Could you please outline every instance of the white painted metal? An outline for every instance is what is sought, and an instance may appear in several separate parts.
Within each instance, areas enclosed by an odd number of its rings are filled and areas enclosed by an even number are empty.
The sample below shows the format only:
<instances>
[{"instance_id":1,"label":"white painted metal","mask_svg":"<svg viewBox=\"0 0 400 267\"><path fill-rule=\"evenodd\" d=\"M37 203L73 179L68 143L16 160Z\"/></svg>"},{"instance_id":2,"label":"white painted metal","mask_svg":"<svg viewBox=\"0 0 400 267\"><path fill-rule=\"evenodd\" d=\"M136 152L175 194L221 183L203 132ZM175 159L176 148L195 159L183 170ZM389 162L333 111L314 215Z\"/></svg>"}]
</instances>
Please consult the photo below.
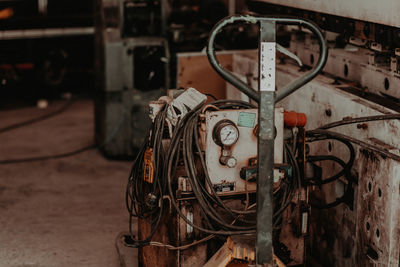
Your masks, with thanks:
<instances>
[{"instance_id":1,"label":"white painted metal","mask_svg":"<svg viewBox=\"0 0 400 267\"><path fill-rule=\"evenodd\" d=\"M399 190L400 186L400 162L387 158L355 145L356 157L353 169L354 176L358 179L358 183L355 187L354 200L354 210L343 204L336 208L324 211L313 209L310 217L311 225L311 248L312 254L321 256L326 260L328 265L337 266L399 266L400 234L398 226L400 222ZM355 117L395 113L395 111L339 89L347 85L334 83L334 79L321 75L278 104L286 109L307 114L307 129L314 129L324 124L350 116ZM374 145L399 155L400 151L400 120L369 122L367 129L353 125L342 126L332 130ZM250 81L257 80L257 54L251 53L247 56L239 55L234 58L233 66L238 65L235 74ZM332 141L329 147L328 142L314 143L310 145L310 154L334 155L345 160L348 160L348 151L339 143ZM277 69L277 89L303 74L297 67L289 64L278 64ZM329 202L334 200L342 193L346 180L340 180L313 192ZM324 171L322 176L327 177L338 171L335 164L326 162L321 165ZM375 259L367 254L367 248L373 249L379 256ZM380 76L378 72L371 74L372 78ZM332 239L328 244L327 238Z\"/></svg>"},{"instance_id":2,"label":"white painted metal","mask_svg":"<svg viewBox=\"0 0 400 267\"><path fill-rule=\"evenodd\" d=\"M254 130L257 124L258 110L256 109L242 109L244 110L207 111L205 115L205 154L208 173L213 184L230 183L234 183L235 185L234 191L229 191L225 194L242 193L246 191L246 185L244 180L240 178L240 171L242 167L246 167L250 158L256 158L257 154L257 138ZM235 123L239 130L239 138L235 145L231 147L232 155L237 161L236 167L232 168L220 164L219 160L221 156L221 147L216 144L213 139L213 130L215 125L223 119L227 119ZM275 126L277 130L277 136L275 140L275 146L274 153L275 163L283 163L283 109L275 109ZM254 123L251 128L238 125L239 118L241 113L247 113L253 116L248 116L254 119ZM249 182L247 185L247 191L254 191L256 188L256 182Z\"/></svg>"},{"instance_id":3,"label":"white painted metal","mask_svg":"<svg viewBox=\"0 0 400 267\"><path fill-rule=\"evenodd\" d=\"M381 1L373 0L337 0L333 1L321 0L260 0L258 1L274 4L319 12L334 15L382 24L396 27L400 27L400 21L398 17L400 13L400 1L394 0L379 0Z\"/></svg>"},{"instance_id":4,"label":"white painted metal","mask_svg":"<svg viewBox=\"0 0 400 267\"><path fill-rule=\"evenodd\" d=\"M232 72L241 80L249 85L256 90L258 90L258 75L254 77L252 72L250 76L246 76L246 69L258 70L258 64L257 60L258 56L258 50L250 50L245 52L240 52L233 54L232 65ZM236 99L245 101L249 101L249 97L237 89L231 84L227 83L226 93L227 99ZM250 57L251 54L251 58L245 62L242 62L243 59Z\"/></svg>"},{"instance_id":5,"label":"white painted metal","mask_svg":"<svg viewBox=\"0 0 400 267\"><path fill-rule=\"evenodd\" d=\"M326 65L323 72L325 72L344 79L359 83L370 92L387 95L400 99L400 73L398 72L396 64L391 66L389 61L385 63L380 63L375 60L375 56L380 56L372 51L367 49L356 47L349 47L346 49L341 49L331 48L329 51L329 57ZM293 34L290 48L302 61L305 65L312 65L316 64L315 60L318 56L319 47L317 42L306 35L306 41L302 40L296 40L296 35Z\"/></svg>"},{"instance_id":6,"label":"white painted metal","mask_svg":"<svg viewBox=\"0 0 400 267\"><path fill-rule=\"evenodd\" d=\"M260 66L261 74L260 72L261 77L260 82L260 91L275 91L275 76L276 54L276 43L274 42L262 42L261 44L260 59Z\"/></svg>"},{"instance_id":7,"label":"white painted metal","mask_svg":"<svg viewBox=\"0 0 400 267\"><path fill-rule=\"evenodd\" d=\"M398 174L400 163L391 159L382 157L369 151L364 153L361 147L355 146L356 152L356 158L353 170L358 180L358 185L355 189L355 202L353 211L343 204L333 210L325 212L332 214L331 219L327 216L325 220L314 222L319 225L314 228L313 235L322 235L318 230L327 231L337 231L334 237L336 245L330 249L324 250L320 243L313 246L322 248L319 253L331 253L335 259L335 266L398 266L399 262L400 236L398 225L400 210L398 205L400 176ZM393 111L338 89L332 84L333 80L320 77L317 81L310 83L283 101L284 108L306 113L309 121L307 128L312 129L332 121L339 120L347 116L357 117L393 113ZM343 126L333 130L378 146L383 150L393 146L392 153L400 153L400 123L396 121L381 121L368 123L368 129L358 129L356 125ZM335 155L346 160L348 159L348 153L344 147L333 141L331 152L327 142L322 142L311 146L310 154L316 154ZM280 67L280 76L278 84L282 85L299 75L296 69L284 66ZM337 187L333 184L324 187L322 191L327 201L333 201L340 193L336 192ZM325 177L337 172L336 168L327 162L322 164ZM368 245L378 253L378 259L373 259L365 254ZM326 112L328 108L332 114L329 118ZM323 238L316 238L317 242L323 242ZM368 221L370 227L369 231L365 228ZM368 183L372 183L372 187L369 191ZM382 197L377 196L379 190ZM377 229L380 233L377 238ZM321 224L326 226L319 228ZM314 214L319 211L314 210ZM331 223L330 227L327 223Z\"/></svg>"}]
</instances>

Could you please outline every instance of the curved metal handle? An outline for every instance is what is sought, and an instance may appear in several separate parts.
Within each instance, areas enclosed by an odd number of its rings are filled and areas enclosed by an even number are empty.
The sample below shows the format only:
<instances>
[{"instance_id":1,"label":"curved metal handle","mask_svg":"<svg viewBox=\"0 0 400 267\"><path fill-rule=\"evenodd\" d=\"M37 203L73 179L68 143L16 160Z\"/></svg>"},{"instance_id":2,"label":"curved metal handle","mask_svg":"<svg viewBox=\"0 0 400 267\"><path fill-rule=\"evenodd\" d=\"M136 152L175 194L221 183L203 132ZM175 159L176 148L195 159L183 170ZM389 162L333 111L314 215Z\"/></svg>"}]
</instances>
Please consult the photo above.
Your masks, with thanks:
<instances>
[{"instance_id":1,"label":"curved metal handle","mask_svg":"<svg viewBox=\"0 0 400 267\"><path fill-rule=\"evenodd\" d=\"M319 57L316 66L304 75L286 85L286 86L278 90L275 97L275 102L278 102L286 97L311 80L323 69L327 60L328 52L328 47L325 39L321 31L317 25L310 21L298 18L278 17L257 17L246 15L235 15L225 18L216 24L211 32L208 42L207 49L207 55L210 63L213 67L223 78L255 101L260 102L260 96L257 91L250 87L230 72L225 69L221 66L216 58L214 47L214 43L216 36L226 25L238 22L252 23L254 24L263 21L269 21L284 25L298 25L309 29L313 34L317 36L320 49Z\"/></svg>"}]
</instances>

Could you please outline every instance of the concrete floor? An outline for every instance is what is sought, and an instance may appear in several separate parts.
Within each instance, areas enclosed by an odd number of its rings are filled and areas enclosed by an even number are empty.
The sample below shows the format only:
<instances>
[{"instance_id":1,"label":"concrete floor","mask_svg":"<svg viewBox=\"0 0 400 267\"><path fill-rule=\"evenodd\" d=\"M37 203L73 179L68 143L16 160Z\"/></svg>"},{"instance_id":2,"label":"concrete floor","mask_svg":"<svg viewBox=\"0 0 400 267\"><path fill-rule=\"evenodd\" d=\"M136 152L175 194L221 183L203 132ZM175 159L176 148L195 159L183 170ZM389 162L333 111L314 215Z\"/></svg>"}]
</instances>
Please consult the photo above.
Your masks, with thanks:
<instances>
[{"instance_id":1,"label":"concrete floor","mask_svg":"<svg viewBox=\"0 0 400 267\"><path fill-rule=\"evenodd\" d=\"M90 150L77 155L60 159L27 163L0 165L0 267L29 267L120 266L114 243L116 235L120 232L128 229L128 215L125 207L124 194L131 163L105 160L98 150ZM70 151L93 143L94 136L93 113L93 105L90 100L76 101L67 111L53 118L22 128L0 134L0 160L45 155ZM43 114L60 107L63 103L54 103L44 110L40 110L34 107L0 112L0 128ZM137 250L123 248L125 255L132 263L137 256Z\"/></svg>"}]
</instances>

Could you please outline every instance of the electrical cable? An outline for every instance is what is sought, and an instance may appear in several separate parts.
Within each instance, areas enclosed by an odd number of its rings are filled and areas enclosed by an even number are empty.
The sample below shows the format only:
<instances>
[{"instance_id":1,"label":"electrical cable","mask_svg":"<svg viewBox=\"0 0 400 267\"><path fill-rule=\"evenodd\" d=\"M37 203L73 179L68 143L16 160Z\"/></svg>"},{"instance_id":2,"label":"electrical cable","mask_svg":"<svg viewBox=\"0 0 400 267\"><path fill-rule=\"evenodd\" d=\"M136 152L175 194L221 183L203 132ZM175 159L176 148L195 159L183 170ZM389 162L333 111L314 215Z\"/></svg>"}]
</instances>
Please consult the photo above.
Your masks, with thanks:
<instances>
[{"instance_id":1,"label":"electrical cable","mask_svg":"<svg viewBox=\"0 0 400 267\"><path fill-rule=\"evenodd\" d=\"M326 124L314 130L307 132L307 136L312 138L308 140L309 142L332 138L345 143L350 150L350 158L349 162L345 163L340 159L334 156L329 155L319 156L308 156L306 160L310 162L331 160L342 166L342 170L336 174L328 178L319 181L320 185L326 184L334 181L343 176L348 181L347 188L342 196L335 201L329 204L311 203L311 206L324 209L334 207L342 203L351 192L352 180L350 171L355 157L354 149L350 143L352 143L373 151L384 157L388 157L395 160L400 161L400 156L380 148L372 144L367 143L349 136L326 130L332 128L357 123L386 120L393 120L400 119L400 114L387 114L383 115L368 116L355 118L345 118L341 120Z\"/></svg>"},{"instance_id":2,"label":"electrical cable","mask_svg":"<svg viewBox=\"0 0 400 267\"><path fill-rule=\"evenodd\" d=\"M116 249L120 265L120 267L127 267L126 264L125 259L120 250L119 245L120 242L123 236L124 237L126 235L125 232L121 232L116 236L114 244Z\"/></svg>"},{"instance_id":3,"label":"electrical cable","mask_svg":"<svg viewBox=\"0 0 400 267\"><path fill-rule=\"evenodd\" d=\"M384 115L368 116L363 117L353 118L345 118L341 120L326 124L316 129L328 129L349 124L359 123L366 122L374 121L387 120L393 120L400 119L400 114L388 114Z\"/></svg>"},{"instance_id":4,"label":"electrical cable","mask_svg":"<svg viewBox=\"0 0 400 267\"><path fill-rule=\"evenodd\" d=\"M185 167L194 193L196 196L198 202L203 209L211 219L219 224L225 228L230 229L235 229L239 230L252 229L248 227L230 225L230 224L225 222L218 211L214 209L211 203L208 203L207 198L204 197L205 194L209 195L207 191L204 187L201 182L198 181L196 172L194 159L193 154L194 154L192 149L193 147L192 143L193 139L193 131L197 128L198 112L196 113L189 120L185 125L185 130L183 134L183 147Z\"/></svg>"},{"instance_id":5,"label":"electrical cable","mask_svg":"<svg viewBox=\"0 0 400 267\"><path fill-rule=\"evenodd\" d=\"M93 145L88 145L73 151L53 155L49 155L36 157L31 157L18 159L14 159L0 160L0 164L4 165L5 164L14 164L32 162L48 160L55 159L63 158L73 156L89 150L97 148L99 146Z\"/></svg>"},{"instance_id":6,"label":"electrical cable","mask_svg":"<svg viewBox=\"0 0 400 267\"><path fill-rule=\"evenodd\" d=\"M339 134L330 131L317 129L318 130L306 131L306 137L308 138L308 142L320 141L329 139L336 140L344 144L348 148L349 152L349 160L343 165L343 175L348 182L346 189L342 196L336 199L335 201L328 203L310 202L310 205L315 208L322 209L326 209L335 207L342 203L346 200L348 195L352 192L352 186L353 180L351 176L351 169L353 165L355 158L355 152L353 147L351 144L351 140L346 136ZM334 159L327 156L319 156L321 161L327 159L331 160ZM335 180L341 176L335 177L342 172L339 173L329 178ZM336 160L340 165L343 161Z\"/></svg>"},{"instance_id":7,"label":"electrical cable","mask_svg":"<svg viewBox=\"0 0 400 267\"><path fill-rule=\"evenodd\" d=\"M196 229L210 234L227 235L232 235L254 233L254 230L234 230L236 231L228 230L217 230L207 229L203 227L197 225L192 222L185 216L177 205L175 196L172 188L173 166L176 161L179 157L179 154L181 146L181 140L183 136L184 132L184 125L190 125L188 122L190 118L198 116L200 108L188 112L178 124L174 131L169 148L167 153L166 168L166 178L168 186L168 191L171 201L171 203L177 212L184 221L191 226ZM190 178L190 181L194 187L192 190L198 190L198 186L194 180ZM204 203L204 198L201 198L200 201L203 208L207 206L207 203ZM210 215L211 211L205 211ZM198 195L201 193L197 192L195 193ZM223 226L227 228L231 228L224 225ZM189 141L192 142L192 140Z\"/></svg>"},{"instance_id":8,"label":"electrical cable","mask_svg":"<svg viewBox=\"0 0 400 267\"><path fill-rule=\"evenodd\" d=\"M210 93L209 93L204 94L208 97L209 97L216 101L217 99L214 95Z\"/></svg>"},{"instance_id":9,"label":"electrical cable","mask_svg":"<svg viewBox=\"0 0 400 267\"><path fill-rule=\"evenodd\" d=\"M125 244L130 247L153 246L164 247L171 250L180 250L188 248L209 240L217 235L235 235L255 233L254 221L245 220L243 215L254 214L255 210L248 210L255 207L256 203L249 205L249 199L248 192L246 192L246 202L244 210L238 210L229 208L215 190L208 174L204 154L201 149L198 125L202 104L181 117L173 130L169 146L165 152L162 144L167 107L167 103L162 111L158 113L152 127L150 138L144 145L133 165L126 192L126 203L130 216L130 234L132 238L132 218L137 217L144 220L151 225L151 232L142 240L135 240L135 245ZM331 139L339 141L346 145L349 150L349 160L346 162L332 155L315 155L306 157L308 162L333 161L343 168L337 173L329 177L315 182L319 186L333 182L343 176L348 182L343 196L330 203L309 203L312 207L323 209L334 207L344 202L351 191L353 182L350 171L354 162L355 154L354 149L351 143L371 147L370 145L350 137L325 130L334 127L347 124L368 121L400 118L396 113L390 115L372 116L353 119L348 119L328 124L318 129L306 132L307 140L311 142ZM202 232L210 234L204 238L183 246L175 246L151 240L159 226L163 211L163 200L165 195L169 195L170 203L180 217L190 226ZM273 220L275 230L281 229L284 211L290 206L295 195L302 186L302 178L295 154L296 146L292 148L285 143L285 150L287 157L287 161L293 168L293 176L289 179L283 180L281 185L274 193L276 197ZM205 226L200 226L189 220L178 205L178 201L175 196L176 176L177 168L183 165L190 183L192 191L199 206L199 212ZM143 181L143 157L147 148L153 148L154 178L151 186ZM206 106L212 107L217 110L247 108L257 108L253 104L242 101L218 100ZM157 199L158 205L148 206L147 199L152 195ZM235 219L232 224L225 221L227 215ZM388 156L393 153L378 151ZM200 162L201 170L200 173L196 162ZM294 217L294 208L290 216ZM242 224L236 225L236 221ZM377 151L380 149L372 147Z\"/></svg>"},{"instance_id":10,"label":"electrical cable","mask_svg":"<svg viewBox=\"0 0 400 267\"><path fill-rule=\"evenodd\" d=\"M193 241L192 243L180 246L175 246L155 241L151 241L147 244L150 246L162 247L166 248L170 250L185 250L197 245L205 242L214 238L216 236L211 234L199 240ZM131 234L126 232L125 232L121 232L117 235L115 243L118 255L121 261L124 263L125 261L121 253L120 252L119 246L117 245L122 238ZM137 248L136 246L132 246L132 245L125 242L123 242L126 247Z\"/></svg>"},{"instance_id":11,"label":"electrical cable","mask_svg":"<svg viewBox=\"0 0 400 267\"><path fill-rule=\"evenodd\" d=\"M329 161L333 161L339 164L342 168L339 172L327 178L319 180L312 179L310 180L315 180L315 184L313 185L318 185L318 186L329 183L335 181L346 174L346 168L349 168L345 162L339 158L336 157L332 155L320 155L318 156L307 156L306 160L308 161L306 162L314 162Z\"/></svg>"},{"instance_id":12,"label":"electrical cable","mask_svg":"<svg viewBox=\"0 0 400 267\"><path fill-rule=\"evenodd\" d=\"M152 238L159 224L163 211L163 199L168 196L170 204L186 224L201 232L210 234L206 239L216 235L231 235L254 234L256 226L254 220L249 220L249 215L255 215L256 203L250 204L247 190L246 199L243 210L230 208L216 191L208 174L205 158L200 143L199 125L202 111L204 111L203 103L180 118L172 130L169 144L164 152L161 145L164 135L164 126L166 122L166 112L168 104L164 105L163 110L156 115L150 134L133 164L127 186L126 195L126 204L130 218L130 231L132 239L134 239L132 232L132 218L137 217L144 220L151 225L151 232L142 240L137 240L129 247L140 247L150 245L165 247L172 250L186 248L186 246L174 246L153 241ZM180 173L184 170L197 204L199 213L203 223L199 225L188 219L179 206L175 192L177 185L176 174L179 167ZM294 177L286 182L287 186L282 186L282 196L281 205L276 208L277 212L274 216L276 223L281 217L283 212L289 205L297 187L301 186L300 172L297 164L294 168ZM255 109L255 105L244 101L228 100L218 100L207 105L217 110L230 109ZM146 149L152 149L154 169L154 181L152 186L144 180L144 158ZM156 207L150 208L145 204L149 194L153 194L160 204ZM202 239L187 246L196 245ZM291 162L298 163L292 156ZM156 180L159 190L155 187ZM163 161L163 166L159 165ZM233 220L227 221L231 217Z\"/></svg>"},{"instance_id":13,"label":"electrical cable","mask_svg":"<svg viewBox=\"0 0 400 267\"><path fill-rule=\"evenodd\" d=\"M81 148L77 149L73 151L50 155L22 158L16 159L12 159L0 160L0 165L11 164L25 163L30 162L43 161L47 160L58 159L73 156L84 152L93 149L97 149L101 148L106 145L113 140L119 131L122 126L124 119L122 115L120 120L110 136L103 143L99 145L94 144L85 146ZM70 100L68 106L66 105L61 109L57 110L57 115L66 110L66 109L72 102ZM47 115L46 119L50 117ZM16 129L15 127L11 129ZM36 122L40 120L34 121Z\"/></svg>"},{"instance_id":14,"label":"electrical cable","mask_svg":"<svg viewBox=\"0 0 400 267\"><path fill-rule=\"evenodd\" d=\"M386 150L383 150L379 147L354 138L349 136L334 132L322 129L317 129L315 130L309 131L307 132L308 134L319 135L323 136L326 135L337 138L341 140L345 140L348 142L350 142L365 148L373 151L381 155L382 156L387 157L393 159L397 161L400 161L400 156L397 155ZM316 139L310 139L310 141L311 141Z\"/></svg>"},{"instance_id":15,"label":"electrical cable","mask_svg":"<svg viewBox=\"0 0 400 267\"><path fill-rule=\"evenodd\" d=\"M145 140L141 149L132 166L126 189L126 197L125 195L126 204L129 214L129 229L131 237L135 242L131 247L140 247L148 245L157 230L160 223L163 212L163 197L165 184L160 177L162 177L164 156L162 142L165 128L164 127L167 111L166 104L161 111L158 113L151 128L149 136ZM137 217L144 220L151 225L151 230L147 237L141 240L135 240L134 236L132 232L133 217ZM154 171L153 180L151 183L144 181L143 175L145 171L144 162L144 158L147 148L151 148L153 152L153 157Z\"/></svg>"},{"instance_id":16,"label":"electrical cable","mask_svg":"<svg viewBox=\"0 0 400 267\"><path fill-rule=\"evenodd\" d=\"M7 126L3 128L0 128L0 134L6 132L13 130L30 125L35 123L40 122L58 115L62 113L68 109L72 104L75 100L74 101L71 97L65 104L58 109L54 111L36 118L17 123Z\"/></svg>"},{"instance_id":17,"label":"electrical cable","mask_svg":"<svg viewBox=\"0 0 400 267\"><path fill-rule=\"evenodd\" d=\"M276 206L274 211L273 220L274 229L278 229L280 228L279 224L282 223L282 219L283 213L289 206L293 199L296 192L296 190L300 190L301 186L301 179L299 167L294 154L287 142L284 146L286 154L288 159L288 163L293 167L293 181L286 181L286 186L281 188L282 194L281 192L282 197L275 200ZM278 207L277 203L281 203Z\"/></svg>"},{"instance_id":18,"label":"electrical cable","mask_svg":"<svg viewBox=\"0 0 400 267\"><path fill-rule=\"evenodd\" d=\"M213 186L207 170L207 168L205 160L203 156L199 156L200 160L204 173L207 184L216 200L217 204L218 204L230 213L234 218L236 213L237 214L244 214L255 213L255 211L245 211L247 210L242 211L228 208L223 202L216 192L214 187ZM200 139L197 127L195 130L195 145L198 153L201 154L201 150L199 142Z\"/></svg>"}]
</instances>

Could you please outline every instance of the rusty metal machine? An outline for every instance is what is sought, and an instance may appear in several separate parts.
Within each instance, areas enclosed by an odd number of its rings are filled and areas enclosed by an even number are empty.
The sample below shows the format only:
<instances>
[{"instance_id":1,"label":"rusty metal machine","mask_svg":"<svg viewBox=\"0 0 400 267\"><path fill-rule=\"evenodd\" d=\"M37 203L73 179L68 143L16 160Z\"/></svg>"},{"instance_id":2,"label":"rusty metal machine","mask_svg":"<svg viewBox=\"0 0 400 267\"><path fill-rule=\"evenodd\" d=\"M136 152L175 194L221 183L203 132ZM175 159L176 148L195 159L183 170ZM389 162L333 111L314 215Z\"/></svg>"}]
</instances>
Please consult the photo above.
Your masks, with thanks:
<instances>
[{"instance_id":1,"label":"rusty metal machine","mask_svg":"<svg viewBox=\"0 0 400 267\"><path fill-rule=\"evenodd\" d=\"M131 235L131 246L140 248L139 262L146 266L201 266L214 259L229 236L243 236L247 241L235 240L239 247L246 243L253 248L252 257L236 259L248 263L264 264L279 261L291 265L304 264L309 221L308 189L304 182L306 167L305 155L306 149L305 115L286 111L282 108L274 108L274 102L281 100L315 77L323 66L327 57L326 44L322 34L313 23L301 19L240 16L234 16L221 21L214 29L209 39L208 54L212 66L227 80L259 104L238 100L219 100L207 103L207 97L193 88L185 90L170 90L169 95L151 103L150 108L153 126L133 166L127 189L127 206L131 216L140 218L138 238ZM233 22L258 23L261 32L260 55L260 94L228 72L219 65L213 49L214 40L220 29ZM316 34L320 41L321 54L317 66L288 85L275 96L275 36L276 24L303 25ZM348 168L351 161L341 167Z\"/></svg>"},{"instance_id":2,"label":"rusty metal machine","mask_svg":"<svg viewBox=\"0 0 400 267\"><path fill-rule=\"evenodd\" d=\"M250 11L266 14L298 15L315 20L318 26L308 20L290 17L260 16L234 16L224 19L215 26L210 36L207 52L211 65L229 83L242 92L236 99L211 101L195 89L171 90L168 95L150 104L152 128L140 153L133 165L127 188L127 205L131 218L139 217L139 232L137 236L131 233L125 240L126 245L139 248L139 262L144 266L250 266L399 266L400 234L399 197L400 179L399 94L396 85L399 81L398 70L398 24L389 11L386 19L378 20L375 15L384 10L399 10L399 4L387 2L366 20L359 9L353 12L332 6L308 1L266 1L249 1ZM259 51L250 51L233 56L232 72L223 69L217 60L213 46L216 35L226 26L235 23L254 23L260 27ZM372 5L368 0L361 10L371 11ZM225 90L234 90L229 85Z\"/></svg>"},{"instance_id":3,"label":"rusty metal machine","mask_svg":"<svg viewBox=\"0 0 400 267\"><path fill-rule=\"evenodd\" d=\"M310 196L311 214L308 256L310 262L324 266L398 266L400 261L399 222L399 209L392 205L398 201L399 175L398 176L400 140L399 135L399 70L398 65L400 44L399 40L400 24L395 14L400 10L399 1L286 1L264 0L249 2L250 10L263 14L280 14L300 16L314 20L323 31L329 47L329 55L323 74L283 101L282 107L307 114L307 130L317 128L327 130L346 139L354 147L354 162L349 175L351 183L341 177L333 183L311 187ZM289 40L288 49L297 55L306 67L315 66L318 53L318 42L310 33L298 28L285 28ZM258 76L257 64L257 54L244 57L238 56L235 63L237 76L251 80ZM348 160L348 152L335 141L329 141L328 145L324 142L315 142L309 145L310 154L319 153ZM302 70L286 60L277 63L277 83L279 89L288 80L302 75ZM325 160L317 164L323 168L323 175L333 175L341 163ZM327 206L317 207L322 202L333 204Z\"/></svg>"}]
</instances>

